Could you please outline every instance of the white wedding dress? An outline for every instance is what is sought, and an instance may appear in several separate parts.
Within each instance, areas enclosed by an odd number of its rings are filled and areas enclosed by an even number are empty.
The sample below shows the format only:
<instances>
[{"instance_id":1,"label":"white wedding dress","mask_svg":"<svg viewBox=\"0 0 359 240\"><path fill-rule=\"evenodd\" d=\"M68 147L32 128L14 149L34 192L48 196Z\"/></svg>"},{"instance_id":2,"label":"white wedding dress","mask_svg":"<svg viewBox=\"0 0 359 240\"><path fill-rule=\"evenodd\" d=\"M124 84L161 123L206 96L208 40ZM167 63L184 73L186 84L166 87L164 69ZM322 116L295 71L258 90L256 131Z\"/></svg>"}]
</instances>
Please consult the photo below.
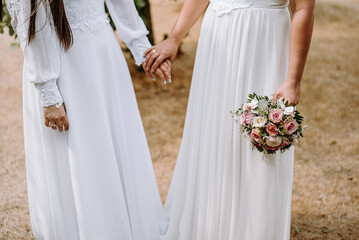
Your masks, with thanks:
<instances>
[{"instance_id":1,"label":"white wedding dress","mask_svg":"<svg viewBox=\"0 0 359 240\"><path fill-rule=\"evenodd\" d=\"M238 125L233 120L230 113L245 102L249 93L255 92L261 95L272 95L286 77L288 71L290 26L290 16L287 6L287 0L212 0L207 10L203 21L194 70L182 142L174 175L165 207L167 214L170 218L168 231L162 239L171 240L287 240L290 236L290 221L294 150L272 156L262 157L261 153L252 150L247 139L240 134Z\"/></svg>"},{"instance_id":2,"label":"white wedding dress","mask_svg":"<svg viewBox=\"0 0 359 240\"><path fill-rule=\"evenodd\" d=\"M140 116L130 75L124 56L106 15L103 0L71 0L65 1L66 14L73 33L74 41L73 46L66 52L61 50L51 22L52 17L46 15L47 8L42 3L38 10L36 23L37 31L35 39L27 45L28 18L30 14L30 0L6 0L7 6L12 18L12 23L19 37L24 54L23 100L26 162L30 214L33 232L36 239L57 240L158 240L167 227L167 223L155 180L150 154ZM134 56L137 64L143 63L143 53L150 45L146 37L147 31L135 8L133 0L107 0L106 2L120 36L124 40ZM66 106L70 127L70 131L60 133L44 126L42 107L62 103Z\"/></svg>"}]
</instances>

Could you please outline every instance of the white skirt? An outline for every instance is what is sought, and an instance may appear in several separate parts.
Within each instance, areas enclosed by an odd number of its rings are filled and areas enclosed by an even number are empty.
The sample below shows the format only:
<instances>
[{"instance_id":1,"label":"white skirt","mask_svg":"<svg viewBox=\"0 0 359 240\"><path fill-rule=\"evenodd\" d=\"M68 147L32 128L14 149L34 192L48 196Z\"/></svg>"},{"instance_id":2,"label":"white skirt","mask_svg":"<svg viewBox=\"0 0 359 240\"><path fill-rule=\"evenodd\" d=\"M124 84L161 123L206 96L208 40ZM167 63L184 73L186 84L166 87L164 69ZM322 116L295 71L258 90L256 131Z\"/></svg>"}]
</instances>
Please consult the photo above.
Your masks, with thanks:
<instances>
[{"instance_id":1,"label":"white skirt","mask_svg":"<svg viewBox=\"0 0 359 240\"><path fill-rule=\"evenodd\" d=\"M211 3L204 18L197 53L182 142L176 168L165 208L170 219L169 228L163 240L282 240L289 239L294 150L264 158L258 151L252 151L248 141L239 132L239 128L229 113L245 102L249 93L255 92L262 95L272 95L282 82L287 78L289 56L290 17L288 9L245 8L235 10L220 17L215 14Z\"/></svg>"},{"instance_id":2,"label":"white skirt","mask_svg":"<svg viewBox=\"0 0 359 240\"><path fill-rule=\"evenodd\" d=\"M24 77L23 88L25 143L30 213L34 236L38 239L59 240L74 240L78 239L91 240L119 240L159 240L161 232L164 232L167 225L156 183L150 155L136 100L134 91L126 61L111 27L107 24L98 34L74 31L74 44L70 50L61 56L61 76L58 82L65 103L70 124L70 131L61 133L45 127L37 89Z\"/></svg>"}]
</instances>

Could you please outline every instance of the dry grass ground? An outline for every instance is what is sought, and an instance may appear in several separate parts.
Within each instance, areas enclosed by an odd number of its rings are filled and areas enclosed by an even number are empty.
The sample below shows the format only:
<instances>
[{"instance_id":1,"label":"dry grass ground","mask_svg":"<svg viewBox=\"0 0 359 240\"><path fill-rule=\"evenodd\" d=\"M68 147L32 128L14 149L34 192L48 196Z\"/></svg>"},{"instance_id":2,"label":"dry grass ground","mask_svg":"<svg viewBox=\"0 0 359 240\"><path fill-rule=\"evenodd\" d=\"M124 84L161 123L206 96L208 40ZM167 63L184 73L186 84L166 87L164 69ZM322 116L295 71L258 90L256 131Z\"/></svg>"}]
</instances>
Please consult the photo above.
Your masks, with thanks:
<instances>
[{"instance_id":1,"label":"dry grass ground","mask_svg":"<svg viewBox=\"0 0 359 240\"><path fill-rule=\"evenodd\" d=\"M338 1L318 0L316 11L316 23L312 46L303 82L303 91L300 109L306 117L306 122L310 127L301 147L297 148L294 178L292 213L292 239L350 239L354 240L359 239L359 87L359 0L342 0ZM0 36L0 192L0 239L32 239L27 206L25 169L22 130L21 103L21 79L22 55L19 49L12 50L8 45L13 41L5 36ZM174 64L173 85L165 86L145 78L145 74L137 72L133 63L129 63L140 108L149 142L161 195L164 201L168 190L181 138L196 46L200 24L197 24L183 44L183 53ZM162 35L168 31L175 20L182 1L153 0L153 9L156 38L161 39Z\"/></svg>"}]
</instances>

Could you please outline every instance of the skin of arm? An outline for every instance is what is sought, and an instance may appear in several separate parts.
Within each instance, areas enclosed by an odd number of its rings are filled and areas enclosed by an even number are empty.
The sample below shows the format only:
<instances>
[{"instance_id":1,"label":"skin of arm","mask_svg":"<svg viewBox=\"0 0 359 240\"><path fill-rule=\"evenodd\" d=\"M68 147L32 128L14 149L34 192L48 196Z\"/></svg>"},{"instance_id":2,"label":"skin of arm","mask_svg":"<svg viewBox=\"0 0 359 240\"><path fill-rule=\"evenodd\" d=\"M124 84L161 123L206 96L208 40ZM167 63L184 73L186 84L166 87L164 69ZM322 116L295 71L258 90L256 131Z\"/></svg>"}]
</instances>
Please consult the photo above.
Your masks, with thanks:
<instances>
[{"instance_id":1,"label":"skin of arm","mask_svg":"<svg viewBox=\"0 0 359 240\"><path fill-rule=\"evenodd\" d=\"M314 14L315 0L291 0L290 5L293 15L290 36L289 68L287 78L277 90L274 96L277 99L283 99L292 105L298 105L300 98L301 86L301 82L311 42L314 23Z\"/></svg>"},{"instance_id":2,"label":"skin of arm","mask_svg":"<svg viewBox=\"0 0 359 240\"><path fill-rule=\"evenodd\" d=\"M146 70L152 72L156 71L157 67L166 59L173 61L177 53L179 45L191 28L199 18L209 4L209 0L186 0L183 6L179 16L168 38L162 42L151 48L146 51L144 55L146 59ZM152 51L155 50L156 52Z\"/></svg>"}]
</instances>

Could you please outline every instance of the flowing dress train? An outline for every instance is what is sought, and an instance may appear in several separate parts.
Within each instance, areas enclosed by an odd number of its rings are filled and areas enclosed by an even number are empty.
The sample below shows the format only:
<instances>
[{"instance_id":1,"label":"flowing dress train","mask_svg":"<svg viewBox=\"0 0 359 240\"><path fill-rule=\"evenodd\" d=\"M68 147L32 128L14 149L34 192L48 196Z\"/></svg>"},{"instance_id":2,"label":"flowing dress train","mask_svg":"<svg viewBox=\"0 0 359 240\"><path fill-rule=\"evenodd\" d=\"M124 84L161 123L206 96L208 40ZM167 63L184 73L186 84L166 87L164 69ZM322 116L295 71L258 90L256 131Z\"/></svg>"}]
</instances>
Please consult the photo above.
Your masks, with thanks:
<instances>
[{"instance_id":1,"label":"flowing dress train","mask_svg":"<svg viewBox=\"0 0 359 240\"><path fill-rule=\"evenodd\" d=\"M60 48L44 1L39 7L37 15L37 32L34 40L27 45L27 20L30 13L29 0L7 0L7 5L24 53L23 101L26 163L30 216L35 239L58 240L119 240L158 240L167 227L167 223L156 183L149 150L139 112L129 70L119 44L105 13L103 0L71 0L65 1L66 14L73 33L73 46L66 52ZM144 52L150 45L146 36L147 31L135 8L133 0L107 0L107 4L120 36L131 50L138 65L144 60L142 56ZM41 98L56 97L57 87L65 105L70 125L69 131L60 133L44 126ZM41 94L34 84L44 84L54 80L54 84Z\"/></svg>"},{"instance_id":2,"label":"flowing dress train","mask_svg":"<svg viewBox=\"0 0 359 240\"><path fill-rule=\"evenodd\" d=\"M172 182L165 207L166 213L170 219L169 228L163 239L168 240L288 240L290 235L290 221L294 150L264 158L261 153L252 150L248 141L239 132L239 128L229 113L244 103L249 93L255 92L262 95L272 95L282 82L286 79L289 57L290 17L286 0L212 0L206 12L203 22L197 52L182 142Z\"/></svg>"}]
</instances>

